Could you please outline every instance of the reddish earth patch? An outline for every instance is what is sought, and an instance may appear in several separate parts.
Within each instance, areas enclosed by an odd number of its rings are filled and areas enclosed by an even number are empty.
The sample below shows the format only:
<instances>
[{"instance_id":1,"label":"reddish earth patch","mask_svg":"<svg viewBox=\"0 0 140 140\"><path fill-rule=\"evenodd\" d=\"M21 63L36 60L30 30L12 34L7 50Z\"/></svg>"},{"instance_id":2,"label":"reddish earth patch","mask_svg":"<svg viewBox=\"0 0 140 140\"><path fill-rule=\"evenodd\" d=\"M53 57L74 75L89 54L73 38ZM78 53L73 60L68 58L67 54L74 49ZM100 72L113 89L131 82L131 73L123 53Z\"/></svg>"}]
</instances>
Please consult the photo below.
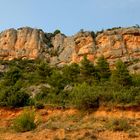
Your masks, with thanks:
<instances>
[{"instance_id":1,"label":"reddish earth patch","mask_svg":"<svg viewBox=\"0 0 140 140\"><path fill-rule=\"evenodd\" d=\"M120 140L140 140L140 130L139 128L136 137L132 138L129 135L129 133L123 132L115 132L107 130L103 130L101 129L102 127L97 128L99 127L97 126L102 126L99 120L94 122L92 127L91 123L94 121L94 118L98 119L99 118L105 118L103 119L110 118L127 118L131 119L136 120L134 124L140 127L140 111L136 110L132 108L123 109L119 108L110 109L104 108L100 108L97 110L90 113L81 112L84 114L84 115L79 116L80 112L81 111L79 111L75 109L58 109L60 108L54 109L55 108L46 107L45 109L37 110L35 111L36 117L36 119L41 118L42 122L34 131L22 133L17 133L10 129L9 129L12 123L12 120L22 113L23 109L22 108L18 109L12 109L0 108L0 140L62 140L66 139L67 140L76 140L80 139L85 140ZM50 126L50 128L47 127L47 121L52 119L57 124L56 126L57 128ZM69 127L74 124L76 128L70 129ZM68 124L68 128L63 127L67 126ZM62 124L63 126L61 126L61 122Z\"/></svg>"}]
</instances>

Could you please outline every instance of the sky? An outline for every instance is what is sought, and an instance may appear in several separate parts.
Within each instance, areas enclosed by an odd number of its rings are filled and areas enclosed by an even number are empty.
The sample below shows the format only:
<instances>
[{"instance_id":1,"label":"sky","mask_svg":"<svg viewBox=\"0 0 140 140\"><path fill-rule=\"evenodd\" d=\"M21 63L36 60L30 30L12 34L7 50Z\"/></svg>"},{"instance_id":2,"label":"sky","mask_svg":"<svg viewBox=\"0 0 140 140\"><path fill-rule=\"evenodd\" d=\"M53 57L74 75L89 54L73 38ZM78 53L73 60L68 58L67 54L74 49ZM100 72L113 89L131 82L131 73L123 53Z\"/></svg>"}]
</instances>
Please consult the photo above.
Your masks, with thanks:
<instances>
[{"instance_id":1,"label":"sky","mask_svg":"<svg viewBox=\"0 0 140 140\"><path fill-rule=\"evenodd\" d=\"M52 32L58 29L62 32L67 35L71 35L76 33L81 29L95 31L119 26L124 27L132 26L140 23L140 0L0 0L0 31L11 28L16 28L28 26L30 27L42 29L46 32Z\"/></svg>"}]
</instances>

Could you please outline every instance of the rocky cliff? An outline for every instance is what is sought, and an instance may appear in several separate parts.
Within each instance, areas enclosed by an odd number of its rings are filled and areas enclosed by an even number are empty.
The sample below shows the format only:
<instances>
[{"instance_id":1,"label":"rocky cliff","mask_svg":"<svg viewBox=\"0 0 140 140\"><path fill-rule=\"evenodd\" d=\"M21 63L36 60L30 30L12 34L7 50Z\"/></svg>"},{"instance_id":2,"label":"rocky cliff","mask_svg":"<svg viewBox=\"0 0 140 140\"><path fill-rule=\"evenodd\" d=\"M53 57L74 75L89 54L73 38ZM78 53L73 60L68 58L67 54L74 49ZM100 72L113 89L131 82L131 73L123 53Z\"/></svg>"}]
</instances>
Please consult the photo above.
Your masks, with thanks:
<instances>
[{"instance_id":1,"label":"rocky cliff","mask_svg":"<svg viewBox=\"0 0 140 140\"><path fill-rule=\"evenodd\" d=\"M82 31L77 33L76 35L70 36L65 36L64 34L58 33L56 34L46 33L39 29L34 29L27 27L22 28L6 30L0 33L0 59L5 60L11 60L16 58L29 59L34 59L39 58L46 59L53 65L59 65L59 66L70 63L74 62L79 63L85 54L88 58L88 59L96 63L97 58L102 55L107 59L111 66L113 66L116 60L120 58L125 62L131 64L129 68L133 71L140 71L140 28L135 27L127 28L117 28L108 30L94 34L91 32L86 32Z\"/></svg>"}]
</instances>

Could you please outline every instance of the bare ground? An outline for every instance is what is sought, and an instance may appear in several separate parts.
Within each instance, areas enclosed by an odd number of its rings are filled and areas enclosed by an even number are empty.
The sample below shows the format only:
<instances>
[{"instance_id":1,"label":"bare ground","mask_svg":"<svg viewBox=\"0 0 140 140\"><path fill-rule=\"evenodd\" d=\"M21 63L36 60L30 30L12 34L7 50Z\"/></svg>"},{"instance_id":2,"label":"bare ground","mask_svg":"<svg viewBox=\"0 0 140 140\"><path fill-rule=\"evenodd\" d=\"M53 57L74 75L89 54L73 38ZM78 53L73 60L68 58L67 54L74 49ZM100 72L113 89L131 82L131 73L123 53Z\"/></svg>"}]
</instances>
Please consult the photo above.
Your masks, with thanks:
<instances>
[{"instance_id":1,"label":"bare ground","mask_svg":"<svg viewBox=\"0 0 140 140\"><path fill-rule=\"evenodd\" d=\"M0 140L140 140L140 110L135 108L120 109L120 108L111 109L103 108L99 108L98 110L90 112L82 112L75 109L60 109L50 108L46 107L45 109L37 110L35 111L36 117L36 122L39 122L36 129L32 131L22 133L18 133L16 132L11 128L12 124L12 120L22 113L24 109L9 109L1 108L0 111ZM109 120L113 118L124 118L128 120L129 124L130 126L131 124L131 129L127 131L113 131L107 128L106 126Z\"/></svg>"}]
</instances>

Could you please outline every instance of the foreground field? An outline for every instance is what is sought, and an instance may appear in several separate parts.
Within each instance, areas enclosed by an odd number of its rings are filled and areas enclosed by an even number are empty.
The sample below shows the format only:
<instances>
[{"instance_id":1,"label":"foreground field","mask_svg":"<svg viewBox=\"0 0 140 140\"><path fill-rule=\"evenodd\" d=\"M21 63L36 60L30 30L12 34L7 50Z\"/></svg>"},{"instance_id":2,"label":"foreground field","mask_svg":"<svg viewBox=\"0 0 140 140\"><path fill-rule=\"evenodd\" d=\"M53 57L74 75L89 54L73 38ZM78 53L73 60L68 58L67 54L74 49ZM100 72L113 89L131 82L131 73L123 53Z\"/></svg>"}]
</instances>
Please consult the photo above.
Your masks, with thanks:
<instances>
[{"instance_id":1,"label":"foreground field","mask_svg":"<svg viewBox=\"0 0 140 140\"><path fill-rule=\"evenodd\" d=\"M74 109L66 109L46 107L44 109L36 110L35 111L35 121L37 125L36 129L32 131L21 133L22 132L17 132L12 128L13 122L13 120L23 112L23 109L7 109L1 108L0 111L0 140L97 140L134 140L139 140L140 138L140 109L139 107L131 108L113 108L115 109L101 108L101 107L97 110L89 112L82 112L78 110ZM33 108L29 108L30 110L34 110Z\"/></svg>"}]
</instances>

